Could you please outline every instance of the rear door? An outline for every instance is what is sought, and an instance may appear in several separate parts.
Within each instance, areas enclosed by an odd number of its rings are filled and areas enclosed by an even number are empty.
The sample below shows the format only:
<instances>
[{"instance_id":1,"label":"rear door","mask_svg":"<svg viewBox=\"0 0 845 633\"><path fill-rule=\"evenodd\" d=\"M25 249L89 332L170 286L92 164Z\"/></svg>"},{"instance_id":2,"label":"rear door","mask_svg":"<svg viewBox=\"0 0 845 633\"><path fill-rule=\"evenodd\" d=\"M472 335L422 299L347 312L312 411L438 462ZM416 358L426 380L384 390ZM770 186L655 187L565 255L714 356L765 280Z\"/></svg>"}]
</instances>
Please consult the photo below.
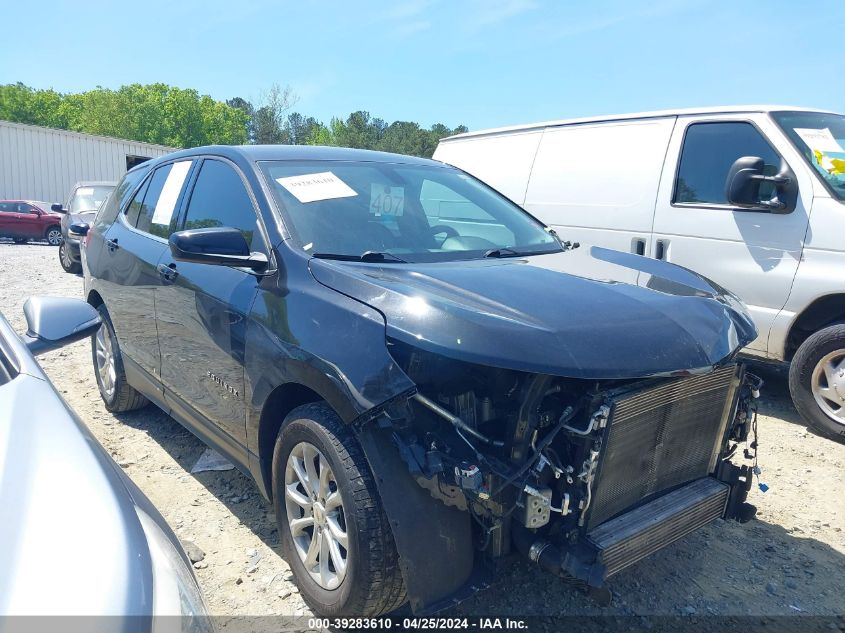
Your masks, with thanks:
<instances>
[{"instance_id":1,"label":"rear door","mask_svg":"<svg viewBox=\"0 0 845 633\"><path fill-rule=\"evenodd\" d=\"M585 246L595 245L645 255L649 249L656 196L667 148L676 117L561 126L547 128L540 143L528 186L524 207L545 222L553 226L563 239L578 242Z\"/></svg>"},{"instance_id":2,"label":"rear door","mask_svg":"<svg viewBox=\"0 0 845 633\"><path fill-rule=\"evenodd\" d=\"M4 236L13 237L17 236L16 229L15 215L17 211L17 203L13 202L0 202L0 235Z\"/></svg>"},{"instance_id":3,"label":"rear door","mask_svg":"<svg viewBox=\"0 0 845 633\"><path fill-rule=\"evenodd\" d=\"M147 386L155 385L159 381L161 363L155 314L155 289L161 285L161 278L157 269L158 261L168 248L167 238L177 205L192 165L192 159L163 164L154 170L105 233L102 249L98 256L98 267L104 301L111 317L123 354L136 367L127 367L127 371L141 369L139 377L151 381Z\"/></svg>"},{"instance_id":4,"label":"rear door","mask_svg":"<svg viewBox=\"0 0 845 633\"><path fill-rule=\"evenodd\" d=\"M158 265L171 276L156 292L156 311L161 352L161 373L167 403L178 416L193 421L199 431L235 460L246 463L246 411L244 397L244 360L247 317L258 289L259 277L247 270L214 265L175 261L169 250L164 250ZM241 230L253 251L270 252L261 230L252 193L235 165L225 160L208 158L203 160L190 194L186 198L184 215L179 225L185 229L224 226Z\"/></svg>"},{"instance_id":5,"label":"rear door","mask_svg":"<svg viewBox=\"0 0 845 633\"><path fill-rule=\"evenodd\" d=\"M768 139L780 137L773 123L764 114L745 113L708 117L679 117L670 146L654 219L654 241L650 255L691 269L711 279L739 296L747 304L760 334L747 350L766 356L768 334L774 319L788 298L801 256L812 200L812 186L806 173L791 155L783 156ZM725 180L733 162L744 155L764 158L767 174L777 173L782 159L792 167L798 179L800 192L797 208L789 214L774 214L766 209L738 209L728 204L725 195Z\"/></svg>"},{"instance_id":6,"label":"rear door","mask_svg":"<svg viewBox=\"0 0 845 633\"><path fill-rule=\"evenodd\" d=\"M30 204L20 201L17 205L17 213L16 217L17 221L19 234L23 236L38 239L43 237L48 225L42 221L41 214Z\"/></svg>"}]
</instances>

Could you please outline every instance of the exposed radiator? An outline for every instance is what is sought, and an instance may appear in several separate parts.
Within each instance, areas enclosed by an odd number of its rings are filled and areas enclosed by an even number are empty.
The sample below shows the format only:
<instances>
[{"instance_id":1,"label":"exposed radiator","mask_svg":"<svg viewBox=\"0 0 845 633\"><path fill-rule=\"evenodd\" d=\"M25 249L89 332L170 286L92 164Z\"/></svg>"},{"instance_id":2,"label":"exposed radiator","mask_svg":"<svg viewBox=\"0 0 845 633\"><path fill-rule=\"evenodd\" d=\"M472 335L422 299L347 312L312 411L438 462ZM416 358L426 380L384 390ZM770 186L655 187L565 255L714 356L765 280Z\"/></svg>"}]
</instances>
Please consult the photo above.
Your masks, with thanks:
<instances>
[{"instance_id":1,"label":"exposed radiator","mask_svg":"<svg viewBox=\"0 0 845 633\"><path fill-rule=\"evenodd\" d=\"M728 498L729 486L710 477L706 477L666 494L647 504L603 524L588 534L588 539L600 552L600 559L605 565L609 576L642 559L722 515Z\"/></svg>"},{"instance_id":2,"label":"exposed radiator","mask_svg":"<svg viewBox=\"0 0 845 633\"><path fill-rule=\"evenodd\" d=\"M654 388L624 393L612 400L608 434L597 475L587 528L595 527L635 505L655 497L663 492L710 474L715 465L714 461L725 429L736 386L737 366L731 365L705 375L682 378L666 382Z\"/></svg>"}]
</instances>

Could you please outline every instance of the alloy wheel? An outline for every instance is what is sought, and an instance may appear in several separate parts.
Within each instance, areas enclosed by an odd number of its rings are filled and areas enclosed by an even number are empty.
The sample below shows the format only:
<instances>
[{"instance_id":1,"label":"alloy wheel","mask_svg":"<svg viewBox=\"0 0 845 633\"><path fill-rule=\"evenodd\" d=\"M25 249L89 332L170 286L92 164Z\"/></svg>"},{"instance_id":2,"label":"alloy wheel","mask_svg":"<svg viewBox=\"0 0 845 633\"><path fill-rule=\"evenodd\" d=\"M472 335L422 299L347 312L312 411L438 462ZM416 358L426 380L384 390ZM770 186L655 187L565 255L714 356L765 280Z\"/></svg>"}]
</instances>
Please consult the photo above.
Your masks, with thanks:
<instances>
[{"instance_id":1,"label":"alloy wheel","mask_svg":"<svg viewBox=\"0 0 845 633\"><path fill-rule=\"evenodd\" d=\"M95 338L95 347L98 379L105 396L110 401L113 397L115 392L116 378L116 369L112 343L110 334L107 330L107 326L104 323L99 329Z\"/></svg>"},{"instance_id":2,"label":"alloy wheel","mask_svg":"<svg viewBox=\"0 0 845 633\"><path fill-rule=\"evenodd\" d=\"M60 252L59 252L63 266L67 269L71 268L73 263L70 257L66 243L62 242L60 246Z\"/></svg>"},{"instance_id":3,"label":"alloy wheel","mask_svg":"<svg viewBox=\"0 0 845 633\"><path fill-rule=\"evenodd\" d=\"M336 589L344 580L349 563L348 537L344 507L336 478L326 457L313 445L308 442L299 442L292 450L288 457L285 472L285 506L290 533L297 553L310 577L322 588L328 590Z\"/></svg>"},{"instance_id":4,"label":"alloy wheel","mask_svg":"<svg viewBox=\"0 0 845 633\"><path fill-rule=\"evenodd\" d=\"M62 241L62 237L61 230L55 228L50 230L47 234L47 240L50 245L54 246L59 245Z\"/></svg>"},{"instance_id":5,"label":"alloy wheel","mask_svg":"<svg viewBox=\"0 0 845 633\"><path fill-rule=\"evenodd\" d=\"M816 402L823 413L837 423L845 425L845 350L841 349L826 354L817 364L813 371L811 382L812 392Z\"/></svg>"}]
</instances>

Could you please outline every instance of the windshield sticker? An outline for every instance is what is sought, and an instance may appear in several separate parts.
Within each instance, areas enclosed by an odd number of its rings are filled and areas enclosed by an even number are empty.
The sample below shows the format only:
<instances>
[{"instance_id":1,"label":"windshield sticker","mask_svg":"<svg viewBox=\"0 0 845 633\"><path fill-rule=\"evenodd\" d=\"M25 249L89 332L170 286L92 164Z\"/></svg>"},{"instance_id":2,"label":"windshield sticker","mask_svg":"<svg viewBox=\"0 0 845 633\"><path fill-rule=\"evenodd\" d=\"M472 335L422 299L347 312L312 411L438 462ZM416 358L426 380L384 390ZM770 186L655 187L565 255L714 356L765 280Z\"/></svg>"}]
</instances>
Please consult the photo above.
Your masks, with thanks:
<instances>
[{"instance_id":1,"label":"windshield sticker","mask_svg":"<svg viewBox=\"0 0 845 633\"><path fill-rule=\"evenodd\" d=\"M151 223L169 227L175 207L180 192L184 183L192 162L188 160L174 163L171 168L163 187L154 211Z\"/></svg>"},{"instance_id":2,"label":"windshield sticker","mask_svg":"<svg viewBox=\"0 0 845 633\"><path fill-rule=\"evenodd\" d=\"M394 187L373 183L371 186L371 192L369 209L370 213L377 217L386 216L391 216L398 217L403 215L404 211L404 187Z\"/></svg>"},{"instance_id":3,"label":"windshield sticker","mask_svg":"<svg viewBox=\"0 0 845 633\"><path fill-rule=\"evenodd\" d=\"M845 175L845 150L833 136L828 128L819 129L803 128L795 128L795 132L807 145L813 151L817 164L831 175Z\"/></svg>"},{"instance_id":4,"label":"windshield sticker","mask_svg":"<svg viewBox=\"0 0 845 633\"><path fill-rule=\"evenodd\" d=\"M356 192L331 172L322 172L306 175L277 178L277 182L303 203L356 196Z\"/></svg>"}]
</instances>

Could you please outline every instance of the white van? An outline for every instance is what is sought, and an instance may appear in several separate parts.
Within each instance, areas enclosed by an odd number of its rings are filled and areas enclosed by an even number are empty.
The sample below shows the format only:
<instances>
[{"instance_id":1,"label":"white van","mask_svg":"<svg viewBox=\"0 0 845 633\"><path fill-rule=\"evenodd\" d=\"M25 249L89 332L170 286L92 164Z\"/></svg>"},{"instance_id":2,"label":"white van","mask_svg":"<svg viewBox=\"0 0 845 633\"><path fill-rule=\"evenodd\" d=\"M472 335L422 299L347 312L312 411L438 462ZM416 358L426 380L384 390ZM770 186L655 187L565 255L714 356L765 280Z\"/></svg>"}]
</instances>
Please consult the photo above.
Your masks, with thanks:
<instances>
[{"instance_id":1,"label":"white van","mask_svg":"<svg viewBox=\"0 0 845 633\"><path fill-rule=\"evenodd\" d=\"M664 260L695 270L737 294L749 306L760 335L744 352L763 359L791 362L789 386L797 409L814 428L845 441L845 115L792 107L747 106L657 112L551 122L466 133L441 140L433 158L461 168L491 185L556 229L562 238L585 246L599 245Z\"/></svg>"}]
</instances>

